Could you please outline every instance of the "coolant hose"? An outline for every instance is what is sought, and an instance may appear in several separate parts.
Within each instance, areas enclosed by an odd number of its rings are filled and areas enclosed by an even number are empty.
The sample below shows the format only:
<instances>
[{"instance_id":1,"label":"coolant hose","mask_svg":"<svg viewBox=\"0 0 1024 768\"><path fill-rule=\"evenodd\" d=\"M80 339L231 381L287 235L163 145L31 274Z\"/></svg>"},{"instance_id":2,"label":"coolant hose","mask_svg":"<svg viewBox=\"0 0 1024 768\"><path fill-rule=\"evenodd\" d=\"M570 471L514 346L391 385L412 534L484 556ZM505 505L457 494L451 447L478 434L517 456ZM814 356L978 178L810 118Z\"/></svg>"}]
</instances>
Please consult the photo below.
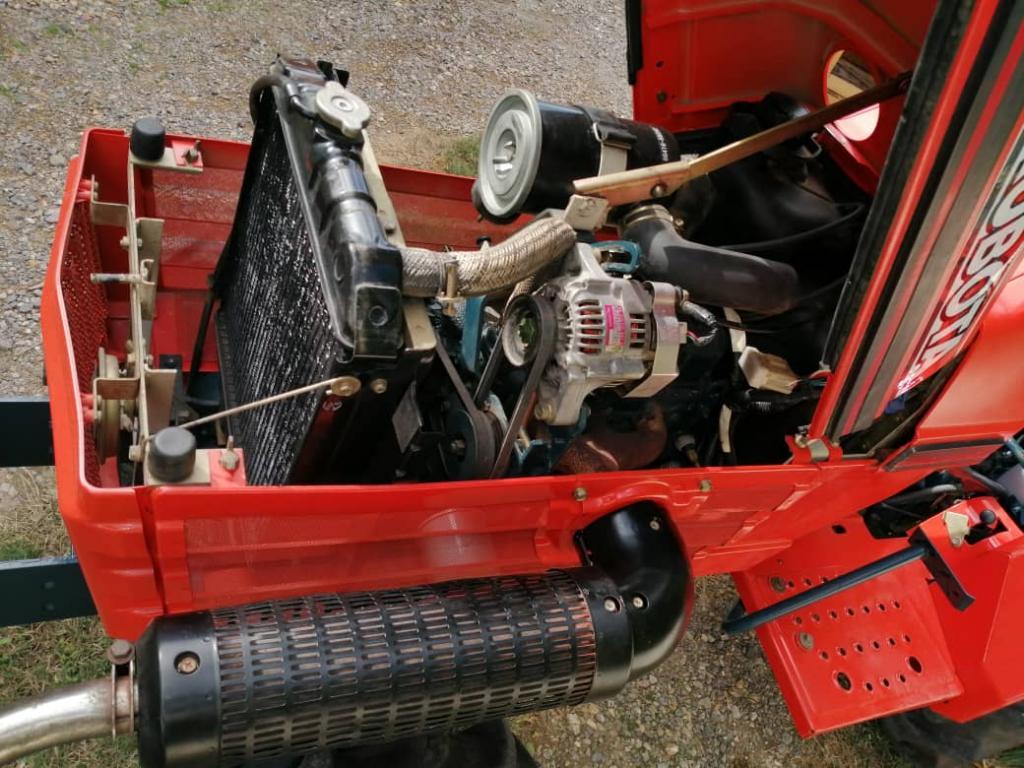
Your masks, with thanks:
<instances>
[{"instance_id":1,"label":"coolant hose","mask_svg":"<svg viewBox=\"0 0 1024 768\"><path fill-rule=\"evenodd\" d=\"M401 247L403 275L402 291L407 296L428 298L443 295L463 297L481 295L512 287L566 253L576 242L576 234L572 227L562 219L544 218L533 221L500 243L481 250L441 252L419 248Z\"/></svg>"},{"instance_id":2,"label":"coolant hose","mask_svg":"<svg viewBox=\"0 0 1024 768\"><path fill-rule=\"evenodd\" d=\"M623 221L623 238L639 243L641 251L640 273L648 280L669 283L685 289L693 301L720 307L728 307L768 315L778 314L792 308L798 301L798 278L795 270L789 265L738 252L700 244L686 240L677 233L671 216L663 206L646 205L633 209Z\"/></svg>"}]
</instances>

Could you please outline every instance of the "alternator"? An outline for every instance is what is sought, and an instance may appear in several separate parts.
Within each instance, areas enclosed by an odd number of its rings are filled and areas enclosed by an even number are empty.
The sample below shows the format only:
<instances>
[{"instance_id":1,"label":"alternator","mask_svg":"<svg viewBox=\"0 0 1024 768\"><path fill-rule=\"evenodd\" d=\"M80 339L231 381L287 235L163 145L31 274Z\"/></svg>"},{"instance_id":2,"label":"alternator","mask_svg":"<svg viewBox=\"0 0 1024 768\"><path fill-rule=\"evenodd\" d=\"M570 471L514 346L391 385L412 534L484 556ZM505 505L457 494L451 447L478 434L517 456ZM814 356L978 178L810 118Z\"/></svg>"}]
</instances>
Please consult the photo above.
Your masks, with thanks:
<instances>
[{"instance_id":1,"label":"alternator","mask_svg":"<svg viewBox=\"0 0 1024 768\"><path fill-rule=\"evenodd\" d=\"M677 288L665 283L643 283L628 278L611 276L603 270L592 246L580 243L566 259L566 272L545 285L544 290L552 292L559 315L559 335L557 351L539 386L535 417L552 425L572 425L578 422L585 398L596 389L640 382L622 394L626 397L650 397L676 378L678 350L686 335L686 326L676 318Z\"/></svg>"}]
</instances>

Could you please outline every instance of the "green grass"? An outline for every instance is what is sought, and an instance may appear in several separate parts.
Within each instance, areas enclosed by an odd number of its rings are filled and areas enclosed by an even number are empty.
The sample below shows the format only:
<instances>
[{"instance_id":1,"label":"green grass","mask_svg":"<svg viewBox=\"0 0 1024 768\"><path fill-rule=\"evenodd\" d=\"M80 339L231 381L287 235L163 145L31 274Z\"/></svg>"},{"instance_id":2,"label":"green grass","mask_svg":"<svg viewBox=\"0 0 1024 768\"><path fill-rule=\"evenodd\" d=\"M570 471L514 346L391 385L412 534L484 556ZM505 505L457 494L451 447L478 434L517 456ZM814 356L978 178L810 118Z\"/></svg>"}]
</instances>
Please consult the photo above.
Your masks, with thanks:
<instances>
[{"instance_id":1,"label":"green grass","mask_svg":"<svg viewBox=\"0 0 1024 768\"><path fill-rule=\"evenodd\" d=\"M455 140L444 151L441 158L443 170L449 173L467 176L476 176L479 151L479 137L464 137Z\"/></svg>"},{"instance_id":2,"label":"green grass","mask_svg":"<svg viewBox=\"0 0 1024 768\"><path fill-rule=\"evenodd\" d=\"M166 10L177 7L188 5L191 0L156 0L162 10Z\"/></svg>"},{"instance_id":3,"label":"green grass","mask_svg":"<svg viewBox=\"0 0 1024 768\"><path fill-rule=\"evenodd\" d=\"M51 22L46 25L43 30L47 36L53 37L72 34L71 28L61 23Z\"/></svg>"},{"instance_id":4,"label":"green grass","mask_svg":"<svg viewBox=\"0 0 1024 768\"><path fill-rule=\"evenodd\" d=\"M8 86L0 84L0 95L14 102L15 98L13 89Z\"/></svg>"},{"instance_id":5,"label":"green grass","mask_svg":"<svg viewBox=\"0 0 1024 768\"><path fill-rule=\"evenodd\" d=\"M1024 746L1022 748L1011 750L1001 755L996 764L1001 768L1024 768Z\"/></svg>"}]
</instances>

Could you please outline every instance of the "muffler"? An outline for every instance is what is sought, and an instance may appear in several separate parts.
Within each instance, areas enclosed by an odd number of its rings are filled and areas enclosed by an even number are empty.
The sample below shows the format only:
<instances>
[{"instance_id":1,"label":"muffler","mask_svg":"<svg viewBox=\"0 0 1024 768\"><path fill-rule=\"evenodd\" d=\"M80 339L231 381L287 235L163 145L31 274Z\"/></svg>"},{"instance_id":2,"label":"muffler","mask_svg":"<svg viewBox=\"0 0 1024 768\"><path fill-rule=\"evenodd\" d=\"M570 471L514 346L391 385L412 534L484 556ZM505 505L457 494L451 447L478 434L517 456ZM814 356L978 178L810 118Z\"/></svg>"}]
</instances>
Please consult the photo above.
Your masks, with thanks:
<instances>
[{"instance_id":1,"label":"muffler","mask_svg":"<svg viewBox=\"0 0 1024 768\"><path fill-rule=\"evenodd\" d=\"M681 548L661 510L652 504L637 504L600 519L577 535L584 566L538 574L503 576L355 594L317 595L159 618L148 629L135 648L140 758L144 768L190 768L243 765L265 760L388 742L422 734L458 731L488 720L607 697L663 660L672 651L684 627L692 597L692 579ZM55 715L48 724L51 735L36 748L100 734L99 716L66 723ZM0 755L12 760L28 751L9 752L11 736L1 726L11 710L0 716ZM92 715L107 706L104 725L110 733L110 695L103 704L87 708Z\"/></svg>"}]
</instances>

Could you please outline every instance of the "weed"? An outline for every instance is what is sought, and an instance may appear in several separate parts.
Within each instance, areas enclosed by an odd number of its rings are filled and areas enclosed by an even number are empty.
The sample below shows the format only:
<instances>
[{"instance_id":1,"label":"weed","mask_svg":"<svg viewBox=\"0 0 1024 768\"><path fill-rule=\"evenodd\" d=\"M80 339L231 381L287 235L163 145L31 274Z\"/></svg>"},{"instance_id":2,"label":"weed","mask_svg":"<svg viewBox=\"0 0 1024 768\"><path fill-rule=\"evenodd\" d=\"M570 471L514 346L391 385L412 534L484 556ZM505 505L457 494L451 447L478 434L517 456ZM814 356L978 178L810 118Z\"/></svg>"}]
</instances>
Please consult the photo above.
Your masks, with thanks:
<instances>
[{"instance_id":1,"label":"weed","mask_svg":"<svg viewBox=\"0 0 1024 768\"><path fill-rule=\"evenodd\" d=\"M449 173L467 176L476 176L479 151L479 137L463 137L454 140L451 144L442 154L442 168Z\"/></svg>"},{"instance_id":2,"label":"weed","mask_svg":"<svg viewBox=\"0 0 1024 768\"><path fill-rule=\"evenodd\" d=\"M71 28L61 23L51 22L44 27L44 33L48 36L53 37L72 34Z\"/></svg>"}]
</instances>

